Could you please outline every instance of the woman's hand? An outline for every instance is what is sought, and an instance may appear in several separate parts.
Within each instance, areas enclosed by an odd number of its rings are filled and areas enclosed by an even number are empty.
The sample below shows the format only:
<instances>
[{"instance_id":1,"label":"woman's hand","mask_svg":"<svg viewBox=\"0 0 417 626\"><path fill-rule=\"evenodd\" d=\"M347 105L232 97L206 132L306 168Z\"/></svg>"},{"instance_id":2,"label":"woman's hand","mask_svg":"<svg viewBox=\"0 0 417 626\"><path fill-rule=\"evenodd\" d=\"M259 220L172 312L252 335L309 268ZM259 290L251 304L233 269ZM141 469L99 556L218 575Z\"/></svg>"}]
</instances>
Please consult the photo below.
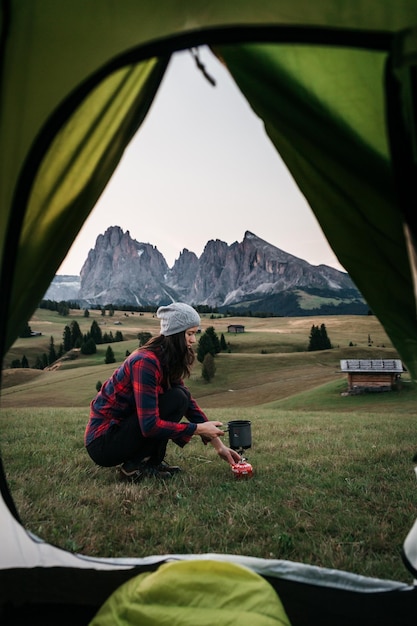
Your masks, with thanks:
<instances>
[{"instance_id":1,"label":"woman's hand","mask_svg":"<svg viewBox=\"0 0 417 626\"><path fill-rule=\"evenodd\" d=\"M219 427L222 427L222 422L216 421L206 421L208 422L198 423L195 433L197 435L199 435L210 441L224 435L224 431Z\"/></svg>"},{"instance_id":2,"label":"woman's hand","mask_svg":"<svg viewBox=\"0 0 417 626\"><path fill-rule=\"evenodd\" d=\"M238 452L232 449L227 447L219 438L211 439L211 443L220 457L221 458L226 461L229 465L233 465L241 460L241 457Z\"/></svg>"},{"instance_id":3,"label":"woman's hand","mask_svg":"<svg viewBox=\"0 0 417 626\"><path fill-rule=\"evenodd\" d=\"M220 437L225 435L225 431L221 430L222 422L216 421L209 421L197 424L195 434L201 436L212 444L219 456L230 465L233 465L241 460L241 457L238 452L228 447L221 441Z\"/></svg>"},{"instance_id":4,"label":"woman's hand","mask_svg":"<svg viewBox=\"0 0 417 626\"><path fill-rule=\"evenodd\" d=\"M222 447L218 450L217 451L219 456L228 463L230 464L228 465L233 465L241 460L241 455L240 457L239 453L232 449L228 448L222 444Z\"/></svg>"}]
</instances>

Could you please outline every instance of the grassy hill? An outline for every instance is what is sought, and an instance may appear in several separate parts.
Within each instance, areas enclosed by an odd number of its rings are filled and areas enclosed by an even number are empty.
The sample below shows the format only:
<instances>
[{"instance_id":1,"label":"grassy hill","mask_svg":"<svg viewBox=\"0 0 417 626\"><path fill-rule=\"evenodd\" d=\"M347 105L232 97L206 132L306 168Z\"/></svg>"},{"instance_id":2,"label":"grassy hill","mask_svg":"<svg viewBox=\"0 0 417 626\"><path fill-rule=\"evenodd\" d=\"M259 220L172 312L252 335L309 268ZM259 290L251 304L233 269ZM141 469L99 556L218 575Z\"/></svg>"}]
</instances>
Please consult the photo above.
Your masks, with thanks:
<instances>
[{"instance_id":1,"label":"grassy hill","mask_svg":"<svg viewBox=\"0 0 417 626\"><path fill-rule=\"evenodd\" d=\"M224 334L229 350L216 356L216 376L210 384L201 379L201 365L196 361L189 386L203 408L254 406L286 398L330 381L345 381L339 367L341 358L392 358L398 356L375 316L327 316L315 318L288 318L212 317L208 315L202 317L202 331L212 325L218 335ZM2 375L2 406L51 406L78 407L87 406L95 392L97 382L105 380L125 357L127 351L132 352L138 345L137 334L144 331L154 335L159 333L159 320L152 314L127 314L117 311L113 317L103 317L98 311L92 311L87 319L81 311L72 310L68 318L46 310L38 310L30 321L31 329L43 335L17 340L4 360L5 368ZM9 369L7 365L25 355L30 365L34 363L37 355L48 352L52 336L56 348L61 344L65 325L76 319L83 333L89 332L93 318L100 324L103 332L122 332L124 341L111 344L117 364L105 365L104 360L107 344L99 345L96 354L85 356L79 353L72 360L63 360L44 371L27 368ZM307 352L310 331L313 324L324 324L334 349L316 352ZM243 324L246 332L236 334L227 332L229 324Z\"/></svg>"}]
</instances>

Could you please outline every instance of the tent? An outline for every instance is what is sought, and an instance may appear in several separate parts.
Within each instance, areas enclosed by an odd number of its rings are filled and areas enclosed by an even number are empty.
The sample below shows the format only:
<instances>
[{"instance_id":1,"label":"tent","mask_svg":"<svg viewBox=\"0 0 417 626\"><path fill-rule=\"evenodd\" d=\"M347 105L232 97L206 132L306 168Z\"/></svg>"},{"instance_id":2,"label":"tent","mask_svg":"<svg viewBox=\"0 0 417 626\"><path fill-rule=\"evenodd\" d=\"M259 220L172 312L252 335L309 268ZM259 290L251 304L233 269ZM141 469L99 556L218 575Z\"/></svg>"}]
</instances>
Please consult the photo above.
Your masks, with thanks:
<instances>
[{"instance_id":1,"label":"tent","mask_svg":"<svg viewBox=\"0 0 417 626\"><path fill-rule=\"evenodd\" d=\"M135 0L1 0L0 213L1 280L0 338L3 357L14 341L23 323L30 317L150 107L173 52L205 45L223 62L256 115L262 119L268 135L305 196L333 250L383 326L414 380L417 376L416 255L417 222L413 210L417 162L417 2L411 0L242 0L238 3L194 0L148 2ZM151 570L167 560L198 558L184 555L166 555L135 560L93 559L67 553L29 534L21 524L2 469L0 473L0 602L2 623L34 622L38 616L45 623L87 623L92 614L118 585L140 572ZM203 558L240 561L272 582L283 601L293 624L410 624L415 622L417 590L413 585L371 579L302 564L223 555L199 555ZM404 562L414 575L417 570L417 525L404 540Z\"/></svg>"}]
</instances>

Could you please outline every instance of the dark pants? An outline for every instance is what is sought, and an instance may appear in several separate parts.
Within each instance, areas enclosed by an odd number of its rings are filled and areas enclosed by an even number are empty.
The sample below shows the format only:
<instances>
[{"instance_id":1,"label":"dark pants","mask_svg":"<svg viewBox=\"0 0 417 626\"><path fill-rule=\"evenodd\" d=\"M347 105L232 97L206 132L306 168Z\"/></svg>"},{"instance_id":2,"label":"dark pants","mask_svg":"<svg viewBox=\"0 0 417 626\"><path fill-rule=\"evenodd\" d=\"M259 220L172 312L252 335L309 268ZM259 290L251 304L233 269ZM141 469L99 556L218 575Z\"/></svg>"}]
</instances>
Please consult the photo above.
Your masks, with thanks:
<instances>
[{"instance_id":1,"label":"dark pants","mask_svg":"<svg viewBox=\"0 0 417 626\"><path fill-rule=\"evenodd\" d=\"M168 439L150 438L145 438L140 429L137 414L132 414L118 424L113 426L104 434L92 442L87 447L88 454L96 464L105 467L109 467L125 463L134 465L149 457L149 463L156 466L164 459L168 442ZM181 387L173 387L159 397L158 403L160 418L164 420L178 423L186 413L190 398L188 390Z\"/></svg>"}]
</instances>

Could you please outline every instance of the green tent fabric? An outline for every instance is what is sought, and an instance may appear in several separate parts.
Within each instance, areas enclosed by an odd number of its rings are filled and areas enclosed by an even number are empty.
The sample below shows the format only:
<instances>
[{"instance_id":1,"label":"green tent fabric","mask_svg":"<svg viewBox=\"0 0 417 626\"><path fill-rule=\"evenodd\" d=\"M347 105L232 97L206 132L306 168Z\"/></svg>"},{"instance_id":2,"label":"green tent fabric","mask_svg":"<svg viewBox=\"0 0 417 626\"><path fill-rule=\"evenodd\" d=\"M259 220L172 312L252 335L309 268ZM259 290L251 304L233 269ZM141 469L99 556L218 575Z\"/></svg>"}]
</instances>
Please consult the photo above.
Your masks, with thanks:
<instances>
[{"instance_id":1,"label":"green tent fabric","mask_svg":"<svg viewBox=\"0 0 417 626\"><path fill-rule=\"evenodd\" d=\"M241 0L236 4L221 0L143 1L83 0L2 0L0 7L0 226L1 352L3 358L34 310L145 116L158 89L171 55L176 51L206 45L223 61L255 112L263 121L268 135L300 187L334 251L381 322L413 378L417 381L417 224L414 199L417 176L417 4L415 0ZM73 624L74 606L97 604L121 583L147 568L150 564L91 561L60 551L25 534L0 464L1 499L0 605L29 604L28 616L36 603L69 605L68 622ZM279 589L288 591L297 623L381 623L414 624L417 595L409 587L355 580L355 613L350 595L351 577L341 574L326 575L307 569L300 588L293 568L288 565L295 587L281 575ZM417 572L416 525L405 543L405 560L411 572ZM325 577L328 590L337 578L343 590L327 595L323 614L323 592L317 596L317 581ZM274 569L268 561L260 568L267 576ZM303 609L295 610L301 588ZM342 598L346 616L341 618L339 607ZM358 588L369 588L376 593L359 593Z\"/></svg>"},{"instance_id":2,"label":"green tent fabric","mask_svg":"<svg viewBox=\"0 0 417 626\"><path fill-rule=\"evenodd\" d=\"M267 133L283 158L309 203L339 259L365 297L372 311L378 316L409 369L415 374L417 370L417 322L412 278L404 233L403 217L397 200L389 154L383 95L386 54L344 48L330 49L318 46L306 53L304 46L249 46L222 47L221 54L237 83L257 114L264 120Z\"/></svg>"},{"instance_id":3,"label":"green tent fabric","mask_svg":"<svg viewBox=\"0 0 417 626\"><path fill-rule=\"evenodd\" d=\"M413 131L413 92L409 85L415 61L416 3L410 0L391 2L360 1L288 2L240 2L238 9L215 2L158 3L157 11L152 3L127 1L117 6L105 0L62 2L37 0L27 3L6 0L2 6L2 97L0 135L4 157L0 170L0 244L3 250L2 283L3 354L11 346L25 320L30 316L148 109L172 51L201 43L214 44L247 98L264 121L267 131L309 202L335 252L386 329L412 375L417 378L414 282L414 230L404 232L408 201L400 199L412 184L412 175L405 182L403 162L394 168L386 121L388 114L385 71L391 66L391 80L400 93L389 101L394 101L391 127L405 127L405 136L410 143ZM101 106L112 123L106 139L98 122ZM89 165L67 201L64 194L87 161ZM276 42L272 45L240 45L244 40ZM128 89L132 98L123 98ZM28 285L28 267L32 278Z\"/></svg>"},{"instance_id":4,"label":"green tent fabric","mask_svg":"<svg viewBox=\"0 0 417 626\"><path fill-rule=\"evenodd\" d=\"M45 292L49 284L49 266L52 257L55 263L60 263L112 174L123 153L125 147L134 134L146 114L166 67L166 61L153 59L137 65L122 68L111 74L88 95L53 139L36 174L23 221L16 261L16 273L20 276L27 276ZM17 281L12 288L9 319L16 321L17 326L11 330L10 340L21 327L21 319L26 320L29 294ZM49 241L47 254L45 254L45 241ZM35 300L30 303L31 308L37 304Z\"/></svg>"},{"instance_id":5,"label":"green tent fabric","mask_svg":"<svg viewBox=\"0 0 417 626\"><path fill-rule=\"evenodd\" d=\"M174 562L161 565L156 572L142 574L132 579L116 590L104 604L90 623L90 626L151 626L155 625L180 626L210 626L214 624L221 626L290 626L289 620L278 596L272 586L259 575L240 565L213 561L196 561L186 562Z\"/></svg>"}]
</instances>

